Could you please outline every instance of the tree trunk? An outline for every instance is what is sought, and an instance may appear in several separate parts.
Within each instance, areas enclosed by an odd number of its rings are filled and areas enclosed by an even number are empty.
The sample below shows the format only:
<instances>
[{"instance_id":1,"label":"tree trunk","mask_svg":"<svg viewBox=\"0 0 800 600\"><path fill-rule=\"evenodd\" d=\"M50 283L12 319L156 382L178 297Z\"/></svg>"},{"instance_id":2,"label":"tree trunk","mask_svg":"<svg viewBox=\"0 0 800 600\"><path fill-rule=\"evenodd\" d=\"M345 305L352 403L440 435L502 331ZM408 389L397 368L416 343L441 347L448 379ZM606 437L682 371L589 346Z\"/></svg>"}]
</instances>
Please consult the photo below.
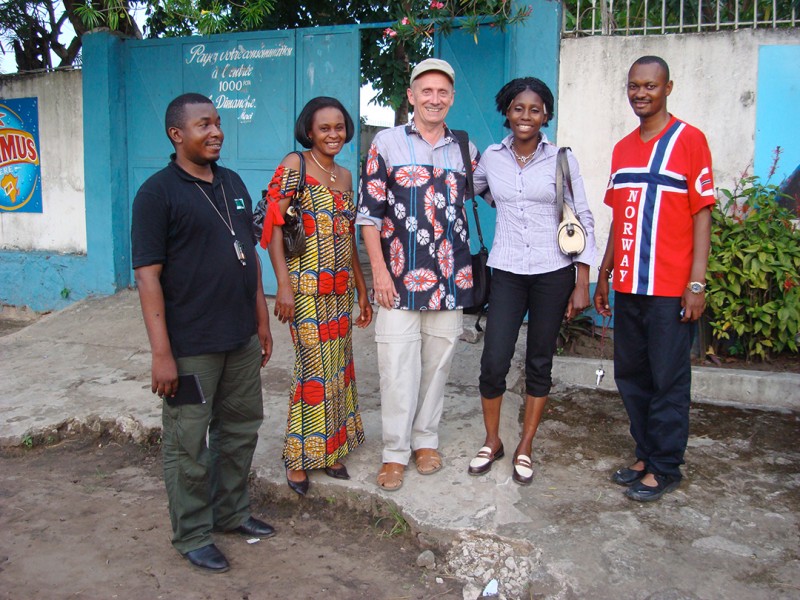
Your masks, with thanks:
<instances>
[{"instance_id":1,"label":"tree trunk","mask_svg":"<svg viewBox=\"0 0 800 600\"><path fill-rule=\"evenodd\" d=\"M395 126L400 125L405 125L408 121L410 108L407 95L404 95L398 107L395 112ZM402 42L395 45L394 56L395 61L404 65L405 66L404 70L410 77L408 56L404 45Z\"/></svg>"}]
</instances>

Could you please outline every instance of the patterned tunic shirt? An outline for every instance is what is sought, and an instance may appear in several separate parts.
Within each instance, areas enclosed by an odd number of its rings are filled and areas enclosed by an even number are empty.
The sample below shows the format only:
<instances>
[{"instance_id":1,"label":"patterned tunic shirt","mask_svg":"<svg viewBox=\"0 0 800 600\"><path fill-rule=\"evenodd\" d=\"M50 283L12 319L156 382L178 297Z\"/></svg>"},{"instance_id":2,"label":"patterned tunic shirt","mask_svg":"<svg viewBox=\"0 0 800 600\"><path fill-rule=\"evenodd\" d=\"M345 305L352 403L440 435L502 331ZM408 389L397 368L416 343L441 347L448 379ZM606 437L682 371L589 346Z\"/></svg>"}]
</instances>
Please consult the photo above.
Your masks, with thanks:
<instances>
[{"instance_id":1,"label":"patterned tunic shirt","mask_svg":"<svg viewBox=\"0 0 800 600\"><path fill-rule=\"evenodd\" d=\"M395 301L395 308L410 310L446 310L459 309L472 304L472 273L468 228L464 207L466 177L458 140L446 126L444 136L432 146L421 135L412 123L379 132L371 145L363 167L360 187L357 225L378 226L384 258L399 296ZM470 156L473 170L478 157L477 149L470 142Z\"/></svg>"}]
</instances>

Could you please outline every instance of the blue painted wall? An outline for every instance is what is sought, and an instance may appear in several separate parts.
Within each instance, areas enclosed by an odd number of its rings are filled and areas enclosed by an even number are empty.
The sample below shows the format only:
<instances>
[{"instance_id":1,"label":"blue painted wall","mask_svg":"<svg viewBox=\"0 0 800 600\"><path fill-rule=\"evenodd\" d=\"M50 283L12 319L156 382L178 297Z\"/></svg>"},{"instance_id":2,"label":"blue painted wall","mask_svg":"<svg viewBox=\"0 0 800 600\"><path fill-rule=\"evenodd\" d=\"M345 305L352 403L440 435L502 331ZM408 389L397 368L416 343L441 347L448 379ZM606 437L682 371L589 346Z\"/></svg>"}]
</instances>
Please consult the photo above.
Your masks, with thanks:
<instances>
[{"instance_id":1,"label":"blue painted wall","mask_svg":"<svg viewBox=\"0 0 800 600\"><path fill-rule=\"evenodd\" d=\"M512 27L504 32L485 26L480 29L477 45L472 35L465 32L454 31L447 36L436 35L435 55L451 63L456 73L455 101L446 121L451 128L467 130L473 142L481 153L491 144L499 142L510 132L502 126L504 119L495 109L495 95L506 82L517 77L534 76L544 81L553 92L556 106L558 102L558 82L562 10L560 2L553 0L534 0L530 2L515 2L515 6L520 5L531 6L531 16L523 24ZM495 229L495 211L479 198L478 209L484 241L487 247L491 247ZM472 251L477 251L480 245L476 232L472 211L468 210ZM548 138L555 141L558 110L556 116L545 130Z\"/></svg>"},{"instance_id":2,"label":"blue painted wall","mask_svg":"<svg viewBox=\"0 0 800 600\"><path fill-rule=\"evenodd\" d=\"M87 255L37 252L0 251L0 303L28 306L37 311L59 309L87 296L112 294L129 283L127 261L124 249L129 245L120 233L127 228L125 161L124 109L120 115L124 90L121 81L122 66L120 61L121 43L117 37L106 33L83 36L83 61L94 66L83 71L84 146Z\"/></svg>"},{"instance_id":3,"label":"blue painted wall","mask_svg":"<svg viewBox=\"0 0 800 600\"><path fill-rule=\"evenodd\" d=\"M793 45L760 46L758 69L754 174L766 180L772 167L775 148L780 145L782 151L778 169L769 182L778 185L800 166L800 97L800 46Z\"/></svg>"}]
</instances>

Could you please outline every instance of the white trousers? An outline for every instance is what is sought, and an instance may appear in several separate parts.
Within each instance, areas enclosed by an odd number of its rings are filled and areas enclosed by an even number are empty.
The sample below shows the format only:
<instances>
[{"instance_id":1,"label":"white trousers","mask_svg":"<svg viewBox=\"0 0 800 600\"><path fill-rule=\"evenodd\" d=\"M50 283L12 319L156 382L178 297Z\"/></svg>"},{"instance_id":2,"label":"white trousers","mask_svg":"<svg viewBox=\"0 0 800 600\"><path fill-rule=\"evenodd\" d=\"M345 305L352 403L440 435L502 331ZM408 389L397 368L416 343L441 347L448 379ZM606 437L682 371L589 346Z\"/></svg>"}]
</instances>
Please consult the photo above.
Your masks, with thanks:
<instances>
[{"instance_id":1,"label":"white trousers","mask_svg":"<svg viewBox=\"0 0 800 600\"><path fill-rule=\"evenodd\" d=\"M408 464L412 450L423 448L438 448L438 427L443 408L444 393L457 341L463 330L463 315L461 310L421 311L390 309L379 307L375 326L380 382L384 450L382 454L383 462Z\"/></svg>"}]
</instances>

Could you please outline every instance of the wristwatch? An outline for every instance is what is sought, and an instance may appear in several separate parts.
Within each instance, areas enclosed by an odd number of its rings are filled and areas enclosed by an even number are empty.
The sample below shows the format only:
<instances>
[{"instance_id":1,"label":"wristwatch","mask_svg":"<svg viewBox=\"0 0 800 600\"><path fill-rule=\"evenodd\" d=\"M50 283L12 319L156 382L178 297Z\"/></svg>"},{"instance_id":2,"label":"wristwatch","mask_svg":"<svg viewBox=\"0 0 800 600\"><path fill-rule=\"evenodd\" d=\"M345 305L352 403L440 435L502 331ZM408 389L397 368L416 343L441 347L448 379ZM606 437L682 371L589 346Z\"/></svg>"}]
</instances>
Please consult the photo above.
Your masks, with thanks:
<instances>
[{"instance_id":1,"label":"wristwatch","mask_svg":"<svg viewBox=\"0 0 800 600\"><path fill-rule=\"evenodd\" d=\"M697 294L703 293L706 287L705 283L693 281L688 283L687 287L692 293Z\"/></svg>"}]
</instances>

